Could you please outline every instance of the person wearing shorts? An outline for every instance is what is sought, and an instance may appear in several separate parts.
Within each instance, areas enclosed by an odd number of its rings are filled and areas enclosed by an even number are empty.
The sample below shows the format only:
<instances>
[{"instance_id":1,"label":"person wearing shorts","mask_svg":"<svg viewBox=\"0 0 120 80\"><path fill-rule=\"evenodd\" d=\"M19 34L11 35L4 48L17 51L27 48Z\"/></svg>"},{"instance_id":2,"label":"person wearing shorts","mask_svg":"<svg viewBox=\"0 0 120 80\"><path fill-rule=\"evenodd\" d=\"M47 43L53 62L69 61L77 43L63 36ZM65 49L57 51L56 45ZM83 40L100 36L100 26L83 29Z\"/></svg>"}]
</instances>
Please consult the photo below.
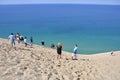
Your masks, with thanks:
<instances>
[{"instance_id":1,"label":"person wearing shorts","mask_svg":"<svg viewBox=\"0 0 120 80\"><path fill-rule=\"evenodd\" d=\"M78 50L77 44L76 43L72 54L72 59L75 60L77 59L76 55Z\"/></svg>"},{"instance_id":2,"label":"person wearing shorts","mask_svg":"<svg viewBox=\"0 0 120 80\"><path fill-rule=\"evenodd\" d=\"M57 49L57 55L58 53L57 59L60 58L61 58L62 50L62 45L59 43L58 42Z\"/></svg>"},{"instance_id":3,"label":"person wearing shorts","mask_svg":"<svg viewBox=\"0 0 120 80\"><path fill-rule=\"evenodd\" d=\"M12 32L11 35L9 35L8 39L9 37L9 42L13 47L15 44L15 37Z\"/></svg>"},{"instance_id":4,"label":"person wearing shorts","mask_svg":"<svg viewBox=\"0 0 120 80\"><path fill-rule=\"evenodd\" d=\"M27 37L25 37L24 40L25 47L27 47Z\"/></svg>"}]
</instances>

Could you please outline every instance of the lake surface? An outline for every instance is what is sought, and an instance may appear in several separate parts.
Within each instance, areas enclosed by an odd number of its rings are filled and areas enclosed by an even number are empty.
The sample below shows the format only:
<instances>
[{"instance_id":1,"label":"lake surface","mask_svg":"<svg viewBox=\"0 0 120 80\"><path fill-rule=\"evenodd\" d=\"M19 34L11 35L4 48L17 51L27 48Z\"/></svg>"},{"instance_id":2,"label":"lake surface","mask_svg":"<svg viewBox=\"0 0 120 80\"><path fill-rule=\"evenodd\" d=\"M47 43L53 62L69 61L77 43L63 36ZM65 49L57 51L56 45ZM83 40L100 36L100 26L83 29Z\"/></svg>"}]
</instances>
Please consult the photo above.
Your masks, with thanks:
<instances>
[{"instance_id":1,"label":"lake surface","mask_svg":"<svg viewBox=\"0 0 120 80\"><path fill-rule=\"evenodd\" d=\"M35 44L39 44L40 45L41 40L44 40L47 47L50 47L51 43L54 43L56 46L58 42L61 42L63 46L63 50L67 51L72 52L74 47L74 44L78 44L79 49L78 53L83 54L93 54L97 53L106 52L114 50L120 50L120 6L106 5L90 5L70 4L38 4L36 5L0 5L0 37L3 38L8 38L8 36L12 31L14 34L18 33L22 34L22 35L27 37L27 41L29 42L29 38L32 36Z\"/></svg>"}]
</instances>

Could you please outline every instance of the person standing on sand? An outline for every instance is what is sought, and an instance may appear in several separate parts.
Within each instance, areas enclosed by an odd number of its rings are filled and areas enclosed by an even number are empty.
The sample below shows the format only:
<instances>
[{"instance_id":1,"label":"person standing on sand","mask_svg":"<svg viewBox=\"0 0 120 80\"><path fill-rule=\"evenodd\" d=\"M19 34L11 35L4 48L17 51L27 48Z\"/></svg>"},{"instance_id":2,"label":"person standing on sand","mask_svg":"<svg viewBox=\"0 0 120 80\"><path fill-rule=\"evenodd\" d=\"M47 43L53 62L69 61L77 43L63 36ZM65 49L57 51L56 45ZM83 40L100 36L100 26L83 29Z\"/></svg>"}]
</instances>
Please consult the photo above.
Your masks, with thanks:
<instances>
[{"instance_id":1,"label":"person standing on sand","mask_svg":"<svg viewBox=\"0 0 120 80\"><path fill-rule=\"evenodd\" d=\"M45 44L44 40L41 41L42 46L46 45Z\"/></svg>"},{"instance_id":2,"label":"person standing on sand","mask_svg":"<svg viewBox=\"0 0 120 80\"><path fill-rule=\"evenodd\" d=\"M77 60L76 53L77 55L78 48L76 43L72 54L72 60Z\"/></svg>"},{"instance_id":3,"label":"person standing on sand","mask_svg":"<svg viewBox=\"0 0 120 80\"><path fill-rule=\"evenodd\" d=\"M22 42L24 42L24 38L21 34L20 37L20 42L24 43Z\"/></svg>"},{"instance_id":4,"label":"person standing on sand","mask_svg":"<svg viewBox=\"0 0 120 80\"><path fill-rule=\"evenodd\" d=\"M32 48L33 42L33 38L31 36L30 41L30 45Z\"/></svg>"},{"instance_id":5,"label":"person standing on sand","mask_svg":"<svg viewBox=\"0 0 120 80\"><path fill-rule=\"evenodd\" d=\"M114 51L111 51L111 55L113 55Z\"/></svg>"},{"instance_id":6,"label":"person standing on sand","mask_svg":"<svg viewBox=\"0 0 120 80\"><path fill-rule=\"evenodd\" d=\"M27 37L25 37L24 40L25 47L27 47Z\"/></svg>"},{"instance_id":7,"label":"person standing on sand","mask_svg":"<svg viewBox=\"0 0 120 80\"><path fill-rule=\"evenodd\" d=\"M19 45L20 43L20 34L18 32L16 35L16 39L18 43Z\"/></svg>"},{"instance_id":8,"label":"person standing on sand","mask_svg":"<svg viewBox=\"0 0 120 80\"><path fill-rule=\"evenodd\" d=\"M55 46L52 42L51 47L52 48L56 47Z\"/></svg>"},{"instance_id":9,"label":"person standing on sand","mask_svg":"<svg viewBox=\"0 0 120 80\"><path fill-rule=\"evenodd\" d=\"M11 35L9 35L8 39L9 37L9 42L13 47L15 44L15 37L13 33L11 33Z\"/></svg>"},{"instance_id":10,"label":"person standing on sand","mask_svg":"<svg viewBox=\"0 0 120 80\"><path fill-rule=\"evenodd\" d=\"M62 45L59 43L58 42L57 49L57 55L58 53L57 59L60 58L61 58L62 50Z\"/></svg>"}]
</instances>

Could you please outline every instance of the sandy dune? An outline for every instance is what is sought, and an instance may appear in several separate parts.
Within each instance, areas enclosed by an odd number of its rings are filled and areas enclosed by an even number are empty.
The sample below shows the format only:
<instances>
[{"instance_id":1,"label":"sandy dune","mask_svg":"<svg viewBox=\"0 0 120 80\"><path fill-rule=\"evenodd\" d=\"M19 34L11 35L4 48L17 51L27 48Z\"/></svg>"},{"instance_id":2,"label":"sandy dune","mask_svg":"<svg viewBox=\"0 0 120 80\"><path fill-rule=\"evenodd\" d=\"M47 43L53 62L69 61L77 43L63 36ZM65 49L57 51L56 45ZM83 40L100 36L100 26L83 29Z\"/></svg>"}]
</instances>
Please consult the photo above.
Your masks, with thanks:
<instances>
[{"instance_id":1,"label":"sandy dune","mask_svg":"<svg viewBox=\"0 0 120 80\"><path fill-rule=\"evenodd\" d=\"M78 60L71 60L71 53L65 52L63 52L62 59L57 59L57 54L55 49L47 48L41 46L35 45L34 44L33 48L26 47L25 48L23 44L17 45L16 44L16 48L12 48L8 43L8 40L2 39L0 39L0 80L120 80L120 51L115 51L113 56L109 54L111 52L99 54L93 55L78 55Z\"/></svg>"}]
</instances>

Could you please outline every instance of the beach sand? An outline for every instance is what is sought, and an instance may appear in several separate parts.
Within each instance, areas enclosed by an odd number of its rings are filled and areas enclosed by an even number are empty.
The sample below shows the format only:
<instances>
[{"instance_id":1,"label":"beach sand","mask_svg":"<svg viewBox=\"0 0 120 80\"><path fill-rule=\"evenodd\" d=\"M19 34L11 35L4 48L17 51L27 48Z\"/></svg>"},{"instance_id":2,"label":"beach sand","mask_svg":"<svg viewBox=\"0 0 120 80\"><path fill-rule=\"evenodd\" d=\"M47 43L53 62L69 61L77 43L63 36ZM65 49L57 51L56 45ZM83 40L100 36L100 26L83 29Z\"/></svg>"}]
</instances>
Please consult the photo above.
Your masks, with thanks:
<instances>
[{"instance_id":1,"label":"beach sand","mask_svg":"<svg viewBox=\"0 0 120 80\"><path fill-rule=\"evenodd\" d=\"M47 48L37 45L33 45L33 48L28 47L24 47L24 45L22 44L14 46L17 48L13 48L8 44L8 40L4 39L0 39L0 80L120 80L120 51L114 51L114 53L115 54L111 55L111 52L97 54L89 55L77 55L78 60L72 60L71 57L71 53L63 51L62 55L62 59L57 59L57 54L55 49Z\"/></svg>"}]
</instances>

